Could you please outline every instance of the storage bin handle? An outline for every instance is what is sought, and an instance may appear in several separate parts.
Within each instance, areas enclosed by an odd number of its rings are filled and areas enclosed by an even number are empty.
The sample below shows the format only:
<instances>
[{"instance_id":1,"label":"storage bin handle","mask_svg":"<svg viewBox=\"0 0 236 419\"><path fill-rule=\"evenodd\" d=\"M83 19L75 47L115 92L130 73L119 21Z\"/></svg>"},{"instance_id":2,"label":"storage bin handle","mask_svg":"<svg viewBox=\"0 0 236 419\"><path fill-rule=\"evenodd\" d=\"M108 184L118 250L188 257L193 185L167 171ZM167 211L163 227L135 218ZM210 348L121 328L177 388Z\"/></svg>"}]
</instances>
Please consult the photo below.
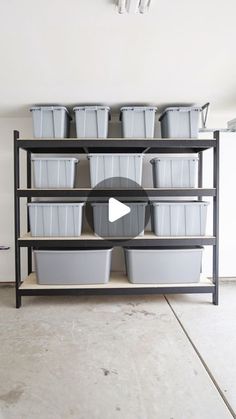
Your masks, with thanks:
<instances>
[{"instance_id":1,"label":"storage bin handle","mask_svg":"<svg viewBox=\"0 0 236 419\"><path fill-rule=\"evenodd\" d=\"M9 250L10 248L10 246L2 245L0 245L0 251L5 250Z\"/></svg>"},{"instance_id":2,"label":"storage bin handle","mask_svg":"<svg viewBox=\"0 0 236 419\"><path fill-rule=\"evenodd\" d=\"M210 104L208 101L206 104L202 106L202 127L205 128L206 128L206 125L208 114Z\"/></svg>"}]
</instances>

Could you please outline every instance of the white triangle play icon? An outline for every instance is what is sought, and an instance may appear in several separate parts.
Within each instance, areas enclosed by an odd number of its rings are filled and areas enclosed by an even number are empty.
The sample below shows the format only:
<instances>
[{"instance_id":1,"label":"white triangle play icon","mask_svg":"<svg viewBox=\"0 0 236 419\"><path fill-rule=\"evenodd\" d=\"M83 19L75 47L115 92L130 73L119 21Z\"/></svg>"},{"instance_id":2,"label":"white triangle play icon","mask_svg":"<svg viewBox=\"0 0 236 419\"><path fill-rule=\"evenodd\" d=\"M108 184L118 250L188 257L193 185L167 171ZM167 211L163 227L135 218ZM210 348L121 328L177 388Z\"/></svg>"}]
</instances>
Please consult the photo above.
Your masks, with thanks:
<instances>
[{"instance_id":1,"label":"white triangle play icon","mask_svg":"<svg viewBox=\"0 0 236 419\"><path fill-rule=\"evenodd\" d=\"M117 200L114 198L110 198L109 201L108 216L109 222L113 222L130 213L131 209L130 207Z\"/></svg>"}]
</instances>

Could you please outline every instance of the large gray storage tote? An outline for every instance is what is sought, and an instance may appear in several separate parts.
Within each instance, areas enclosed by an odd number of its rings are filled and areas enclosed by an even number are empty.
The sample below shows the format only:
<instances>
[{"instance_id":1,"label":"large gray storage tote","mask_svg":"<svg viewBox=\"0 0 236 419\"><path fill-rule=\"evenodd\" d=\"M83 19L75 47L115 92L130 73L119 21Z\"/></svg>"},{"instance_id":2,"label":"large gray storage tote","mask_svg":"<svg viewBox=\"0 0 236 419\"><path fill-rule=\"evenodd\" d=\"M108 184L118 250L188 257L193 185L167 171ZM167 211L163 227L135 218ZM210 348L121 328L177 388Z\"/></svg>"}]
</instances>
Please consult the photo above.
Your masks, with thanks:
<instances>
[{"instance_id":1,"label":"large gray storage tote","mask_svg":"<svg viewBox=\"0 0 236 419\"><path fill-rule=\"evenodd\" d=\"M202 115L202 119L203 127L205 127L209 103L201 107L196 106L188 107L167 107L160 117L159 120L161 124L161 133L163 138L197 138L198 136L200 121L200 115ZM206 110L205 119L203 114L204 108Z\"/></svg>"},{"instance_id":2,"label":"large gray storage tote","mask_svg":"<svg viewBox=\"0 0 236 419\"><path fill-rule=\"evenodd\" d=\"M145 212L147 203L139 202L126 202L125 204L131 208L130 213L118 219L117 221L111 222L108 221L108 210L109 206L108 203L97 202L91 204L93 208L94 231L96 235L103 237L135 237L139 235L143 235L145 226Z\"/></svg>"},{"instance_id":3,"label":"large gray storage tote","mask_svg":"<svg viewBox=\"0 0 236 419\"><path fill-rule=\"evenodd\" d=\"M133 107L122 107L120 111L121 111L122 128L124 138L150 138L154 137L155 119L155 113L157 109L156 107L146 106L148 107L137 106Z\"/></svg>"},{"instance_id":4,"label":"large gray storage tote","mask_svg":"<svg viewBox=\"0 0 236 419\"><path fill-rule=\"evenodd\" d=\"M76 237L81 235L82 222L82 212L84 203L65 202L61 203L55 202L34 202L28 204L30 223L30 228L32 236L44 236L51 237L55 236L62 237L67 236L72 237Z\"/></svg>"},{"instance_id":5,"label":"large gray storage tote","mask_svg":"<svg viewBox=\"0 0 236 419\"><path fill-rule=\"evenodd\" d=\"M180 284L185 283L192 283L200 281L200 277L202 258L202 248L155 249L153 248L125 248L125 255L128 279L133 283L153 284L166 283L176 283Z\"/></svg>"},{"instance_id":6,"label":"large gray storage tote","mask_svg":"<svg viewBox=\"0 0 236 419\"><path fill-rule=\"evenodd\" d=\"M196 188L198 161L199 159L197 154L157 154L155 158L151 160L153 177L153 183L155 188Z\"/></svg>"},{"instance_id":7,"label":"large gray storage tote","mask_svg":"<svg viewBox=\"0 0 236 419\"><path fill-rule=\"evenodd\" d=\"M69 133L69 124L70 118L68 110L64 107L60 106L36 106L38 107L33 107L29 110L32 112L33 124L33 129L34 137L39 138L64 138L68 137Z\"/></svg>"},{"instance_id":8,"label":"large gray storage tote","mask_svg":"<svg viewBox=\"0 0 236 419\"><path fill-rule=\"evenodd\" d=\"M204 236L206 232L207 206L208 208L209 203L200 201L194 202L156 202L152 203L152 224L154 232L157 236Z\"/></svg>"},{"instance_id":9,"label":"large gray storage tote","mask_svg":"<svg viewBox=\"0 0 236 419\"><path fill-rule=\"evenodd\" d=\"M137 183L139 185L141 185L142 178L142 174L143 154L108 154L89 154L88 157L90 165L90 172L91 188L95 187L99 183L104 181L107 179L111 179L103 187L117 187L117 178L126 178ZM126 187L123 183L121 186ZM116 178L113 182L112 178Z\"/></svg>"},{"instance_id":10,"label":"large gray storage tote","mask_svg":"<svg viewBox=\"0 0 236 419\"><path fill-rule=\"evenodd\" d=\"M33 171L34 187L37 188L72 188L74 187L76 171L76 164L79 162L78 159L69 157L53 157L37 158L33 157L31 159Z\"/></svg>"},{"instance_id":11,"label":"large gray storage tote","mask_svg":"<svg viewBox=\"0 0 236 419\"><path fill-rule=\"evenodd\" d=\"M61 285L92 284L103 284L108 282L111 268L111 256L112 248L107 249L85 250L41 250L34 251L37 280L39 284L48 285Z\"/></svg>"},{"instance_id":12,"label":"large gray storage tote","mask_svg":"<svg viewBox=\"0 0 236 419\"><path fill-rule=\"evenodd\" d=\"M110 108L106 106L78 106L73 108L75 114L76 128L77 138L107 138L108 134L108 124Z\"/></svg>"}]
</instances>

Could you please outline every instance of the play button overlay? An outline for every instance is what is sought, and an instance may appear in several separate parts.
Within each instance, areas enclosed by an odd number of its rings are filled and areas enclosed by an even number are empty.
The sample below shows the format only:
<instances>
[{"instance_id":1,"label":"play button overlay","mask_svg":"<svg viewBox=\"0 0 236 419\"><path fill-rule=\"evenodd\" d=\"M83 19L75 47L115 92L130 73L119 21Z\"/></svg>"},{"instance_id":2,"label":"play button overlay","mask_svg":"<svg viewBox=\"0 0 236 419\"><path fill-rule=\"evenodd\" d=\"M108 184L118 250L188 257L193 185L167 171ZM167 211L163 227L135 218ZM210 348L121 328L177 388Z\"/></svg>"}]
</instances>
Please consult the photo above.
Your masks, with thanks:
<instances>
[{"instance_id":1,"label":"play button overlay","mask_svg":"<svg viewBox=\"0 0 236 419\"><path fill-rule=\"evenodd\" d=\"M115 246L128 241L138 236L142 236L150 218L150 213L149 198L145 190L138 184L132 180L120 177L109 178L97 184L91 191L86 201L85 209L86 227L89 232L110 242Z\"/></svg>"},{"instance_id":2,"label":"play button overlay","mask_svg":"<svg viewBox=\"0 0 236 419\"><path fill-rule=\"evenodd\" d=\"M108 218L109 222L114 222L121 218L130 213L131 209L128 205L126 205L114 198L109 198L108 209Z\"/></svg>"}]
</instances>

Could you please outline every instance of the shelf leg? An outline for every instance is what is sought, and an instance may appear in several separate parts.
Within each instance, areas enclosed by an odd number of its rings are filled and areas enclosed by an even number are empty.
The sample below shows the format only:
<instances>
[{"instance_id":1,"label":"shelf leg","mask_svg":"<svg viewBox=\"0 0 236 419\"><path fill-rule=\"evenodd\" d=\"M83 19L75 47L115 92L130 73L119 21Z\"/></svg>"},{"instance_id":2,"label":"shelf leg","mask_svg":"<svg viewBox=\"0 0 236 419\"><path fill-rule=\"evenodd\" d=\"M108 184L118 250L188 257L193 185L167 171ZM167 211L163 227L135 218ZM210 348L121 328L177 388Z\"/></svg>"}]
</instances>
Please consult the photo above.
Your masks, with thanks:
<instances>
[{"instance_id":1,"label":"shelf leg","mask_svg":"<svg viewBox=\"0 0 236 419\"><path fill-rule=\"evenodd\" d=\"M18 291L16 294L16 307L18 310L21 306L21 296Z\"/></svg>"},{"instance_id":2,"label":"shelf leg","mask_svg":"<svg viewBox=\"0 0 236 419\"><path fill-rule=\"evenodd\" d=\"M218 291L216 292L215 290L212 295L212 303L215 305L219 305L219 295Z\"/></svg>"},{"instance_id":3,"label":"shelf leg","mask_svg":"<svg viewBox=\"0 0 236 419\"><path fill-rule=\"evenodd\" d=\"M214 188L216 189L216 193L213 199L213 234L216 239L215 245L213 247L213 283L215 284L215 288L213 294L213 304L218 305L219 303L219 181L220 159L220 154L219 156L220 148L220 135L219 131L214 132L214 137L216 140L216 146L213 150L214 155L213 158L214 162L213 171L213 180Z\"/></svg>"},{"instance_id":4,"label":"shelf leg","mask_svg":"<svg viewBox=\"0 0 236 419\"><path fill-rule=\"evenodd\" d=\"M19 288L21 281L21 254L18 239L20 236L20 202L19 198L17 194L17 190L19 187L20 178L19 177L19 149L17 143L19 136L19 132L14 130L14 208L15 230L15 277L16 299L16 308L19 308L21 304L21 297L19 293Z\"/></svg>"},{"instance_id":5,"label":"shelf leg","mask_svg":"<svg viewBox=\"0 0 236 419\"><path fill-rule=\"evenodd\" d=\"M27 188L31 188L31 152L27 151ZM30 247L29 246L27 250L28 266L28 276L32 271L32 248ZM27 232L30 232L30 227L29 212L27 208L27 210ZM30 203L32 200L31 196L27 198L27 203Z\"/></svg>"},{"instance_id":6,"label":"shelf leg","mask_svg":"<svg viewBox=\"0 0 236 419\"><path fill-rule=\"evenodd\" d=\"M198 168L198 188L202 188L203 182L203 152L199 152L198 155L199 155ZM202 196L199 196L198 199L200 201L202 201Z\"/></svg>"}]
</instances>

